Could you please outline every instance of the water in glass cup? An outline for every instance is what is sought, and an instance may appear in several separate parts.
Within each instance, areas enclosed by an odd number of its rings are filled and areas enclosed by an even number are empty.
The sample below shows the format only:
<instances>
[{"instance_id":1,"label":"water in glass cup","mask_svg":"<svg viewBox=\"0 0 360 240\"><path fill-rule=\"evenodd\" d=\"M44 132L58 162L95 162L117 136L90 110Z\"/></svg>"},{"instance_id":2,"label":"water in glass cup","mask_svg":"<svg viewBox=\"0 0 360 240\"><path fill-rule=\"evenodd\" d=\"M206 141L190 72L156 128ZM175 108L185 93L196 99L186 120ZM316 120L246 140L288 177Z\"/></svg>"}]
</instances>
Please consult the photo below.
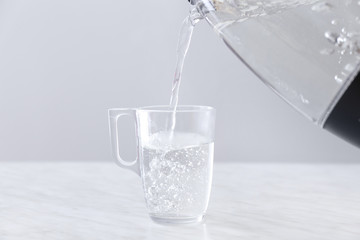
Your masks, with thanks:
<instances>
[{"instance_id":1,"label":"water in glass cup","mask_svg":"<svg viewBox=\"0 0 360 240\"><path fill-rule=\"evenodd\" d=\"M175 219L182 222L194 222L194 216L201 219L207 208L210 192L212 175L214 142L207 142L207 139L198 134L182 132L159 132L150 136L147 141L142 142L141 151L143 162L141 171L142 173L146 203L148 207L150 215L154 220L160 221L163 219Z\"/></svg>"}]
</instances>

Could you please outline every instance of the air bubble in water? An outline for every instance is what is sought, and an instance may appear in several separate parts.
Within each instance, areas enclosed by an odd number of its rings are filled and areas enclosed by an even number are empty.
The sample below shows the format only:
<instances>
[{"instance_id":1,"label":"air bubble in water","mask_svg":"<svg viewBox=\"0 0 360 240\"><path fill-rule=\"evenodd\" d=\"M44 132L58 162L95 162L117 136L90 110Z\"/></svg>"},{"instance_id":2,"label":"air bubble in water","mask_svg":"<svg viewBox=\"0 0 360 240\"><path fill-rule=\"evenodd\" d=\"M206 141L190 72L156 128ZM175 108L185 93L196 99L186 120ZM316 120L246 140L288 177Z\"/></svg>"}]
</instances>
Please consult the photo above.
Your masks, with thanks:
<instances>
[{"instance_id":1,"label":"air bubble in water","mask_svg":"<svg viewBox=\"0 0 360 240\"><path fill-rule=\"evenodd\" d=\"M340 36L337 38L336 45L341 47L342 46L346 43L348 43L348 39L347 38L343 36Z\"/></svg>"},{"instance_id":2,"label":"air bubble in water","mask_svg":"<svg viewBox=\"0 0 360 240\"><path fill-rule=\"evenodd\" d=\"M325 55L331 55L336 51L333 49L322 49L320 52L320 54Z\"/></svg>"},{"instance_id":3,"label":"air bubble in water","mask_svg":"<svg viewBox=\"0 0 360 240\"><path fill-rule=\"evenodd\" d=\"M340 34L328 31L324 34L325 38L331 43L335 45L335 46L339 48L338 51L339 54L344 55L348 52L351 55L355 53L360 53L359 41L358 37L359 38L360 34L356 32L350 32L346 30L348 29L342 28ZM341 61L343 59L340 59L340 63Z\"/></svg>"},{"instance_id":4,"label":"air bubble in water","mask_svg":"<svg viewBox=\"0 0 360 240\"><path fill-rule=\"evenodd\" d=\"M339 20L337 19L335 19L331 21L332 26L333 25L337 25L339 22Z\"/></svg>"},{"instance_id":5,"label":"air bubble in water","mask_svg":"<svg viewBox=\"0 0 360 240\"><path fill-rule=\"evenodd\" d=\"M155 159L152 159L149 165L149 166L151 170L155 170L160 168L160 160L157 158L153 158Z\"/></svg>"},{"instance_id":6,"label":"air bubble in water","mask_svg":"<svg viewBox=\"0 0 360 240\"><path fill-rule=\"evenodd\" d=\"M337 81L335 82L339 82L337 83L341 84L345 81L337 75L333 78Z\"/></svg>"},{"instance_id":7,"label":"air bubble in water","mask_svg":"<svg viewBox=\"0 0 360 240\"><path fill-rule=\"evenodd\" d=\"M152 196L156 195L157 190L155 186L152 186L148 188L148 193L151 197Z\"/></svg>"},{"instance_id":8,"label":"air bubble in water","mask_svg":"<svg viewBox=\"0 0 360 240\"><path fill-rule=\"evenodd\" d=\"M356 23L360 24L360 17L356 17L355 19Z\"/></svg>"},{"instance_id":9,"label":"air bubble in water","mask_svg":"<svg viewBox=\"0 0 360 240\"><path fill-rule=\"evenodd\" d=\"M311 9L313 10L311 11L320 12L327 11L332 9L333 7L333 5L329 3L325 2L320 2L320 3L313 5Z\"/></svg>"},{"instance_id":10,"label":"air bubble in water","mask_svg":"<svg viewBox=\"0 0 360 240\"><path fill-rule=\"evenodd\" d=\"M344 68L344 70L351 73L355 70L355 66L352 64L347 64Z\"/></svg>"},{"instance_id":11,"label":"air bubble in water","mask_svg":"<svg viewBox=\"0 0 360 240\"><path fill-rule=\"evenodd\" d=\"M329 32L325 32L325 38L331 43L336 44L338 40L339 36L339 34L328 31Z\"/></svg>"},{"instance_id":12,"label":"air bubble in water","mask_svg":"<svg viewBox=\"0 0 360 240\"><path fill-rule=\"evenodd\" d=\"M203 136L191 135L187 134L179 135L175 132L173 141L177 142L177 144L167 144L165 148L152 144L152 141L156 139L163 145L163 139L168 139L166 134L162 138L157 135L152 138L147 147L142 147L142 153L145 160L149 162L148 168L144 168L144 191L149 209L152 214L182 214L188 211L202 213L208 196L209 170L208 165L211 160L211 154L213 147L213 143L207 144L202 144ZM184 146L178 144L190 139L194 140L194 144Z\"/></svg>"},{"instance_id":13,"label":"air bubble in water","mask_svg":"<svg viewBox=\"0 0 360 240\"><path fill-rule=\"evenodd\" d=\"M300 94L300 98L303 103L305 104L309 104L311 102L309 100L305 98L302 94Z\"/></svg>"}]
</instances>

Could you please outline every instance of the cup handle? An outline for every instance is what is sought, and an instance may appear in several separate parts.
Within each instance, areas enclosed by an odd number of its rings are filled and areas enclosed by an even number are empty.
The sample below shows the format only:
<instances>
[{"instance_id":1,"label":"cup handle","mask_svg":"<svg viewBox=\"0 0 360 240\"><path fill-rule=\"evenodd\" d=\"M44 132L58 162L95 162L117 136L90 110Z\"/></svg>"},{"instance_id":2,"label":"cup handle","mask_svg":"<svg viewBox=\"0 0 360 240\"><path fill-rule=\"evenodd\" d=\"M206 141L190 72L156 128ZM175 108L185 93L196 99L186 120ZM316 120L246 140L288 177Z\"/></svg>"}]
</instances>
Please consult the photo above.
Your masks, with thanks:
<instances>
[{"instance_id":1,"label":"cup handle","mask_svg":"<svg viewBox=\"0 0 360 240\"><path fill-rule=\"evenodd\" d=\"M126 161L121 158L119 148L119 136L117 124L119 118L123 116L130 116L134 119L135 123L135 130L137 134L138 128L137 130L136 115L136 110L134 109L109 109L108 111L109 123L110 137L113 157L116 159L116 162L120 167L128 169L133 171L138 175L140 176L140 169L139 165L138 154L137 155L136 159L133 161ZM136 136L137 147L138 148L138 136ZM137 149L137 153L138 153L138 149Z\"/></svg>"}]
</instances>

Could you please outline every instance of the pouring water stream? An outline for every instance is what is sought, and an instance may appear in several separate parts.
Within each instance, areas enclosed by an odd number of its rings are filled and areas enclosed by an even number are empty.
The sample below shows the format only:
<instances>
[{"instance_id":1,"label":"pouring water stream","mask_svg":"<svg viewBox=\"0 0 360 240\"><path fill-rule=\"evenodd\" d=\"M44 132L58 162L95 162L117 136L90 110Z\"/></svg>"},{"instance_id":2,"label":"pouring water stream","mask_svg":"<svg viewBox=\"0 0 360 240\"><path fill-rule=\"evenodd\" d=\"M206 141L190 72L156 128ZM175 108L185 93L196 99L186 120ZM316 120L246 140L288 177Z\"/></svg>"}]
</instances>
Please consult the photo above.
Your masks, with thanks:
<instances>
[{"instance_id":1,"label":"pouring water stream","mask_svg":"<svg viewBox=\"0 0 360 240\"><path fill-rule=\"evenodd\" d=\"M198 11L194 7L190 12L189 16L185 18L182 24L180 31L178 44L177 49L177 60L174 78L172 88L172 92L170 102L170 106L173 112L170 121L170 139L173 134L175 128L176 122L176 112L178 104L179 92L179 88L181 83L181 79L184 63L185 58L187 54L190 44L194 28L197 23L203 18Z\"/></svg>"}]
</instances>

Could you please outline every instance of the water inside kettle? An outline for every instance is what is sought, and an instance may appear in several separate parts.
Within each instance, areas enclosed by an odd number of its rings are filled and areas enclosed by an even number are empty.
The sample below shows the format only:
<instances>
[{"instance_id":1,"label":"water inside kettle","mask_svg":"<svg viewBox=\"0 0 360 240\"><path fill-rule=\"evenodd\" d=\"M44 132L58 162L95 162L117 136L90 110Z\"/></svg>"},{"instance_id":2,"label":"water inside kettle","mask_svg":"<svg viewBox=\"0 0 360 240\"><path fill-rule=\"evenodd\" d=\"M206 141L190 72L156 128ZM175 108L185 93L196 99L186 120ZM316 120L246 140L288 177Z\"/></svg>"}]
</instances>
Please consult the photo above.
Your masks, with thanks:
<instances>
[{"instance_id":1,"label":"water inside kettle","mask_svg":"<svg viewBox=\"0 0 360 240\"><path fill-rule=\"evenodd\" d=\"M360 147L360 12L360 0L228 0L192 0L200 13L204 15L206 19L215 31L238 58L244 62L261 80L290 105L314 123L329 130ZM327 128L332 121L332 129Z\"/></svg>"},{"instance_id":2,"label":"water inside kettle","mask_svg":"<svg viewBox=\"0 0 360 240\"><path fill-rule=\"evenodd\" d=\"M357 1L347 0L343 1L335 0L322 1L308 0L293 1L279 0L256 1L252 0L243 1L239 0L213 0L212 5L215 9L208 12L206 17L215 30L235 54L249 66L257 76L261 79L286 101L316 124L323 125L329 113L358 71L360 56L360 7Z\"/></svg>"}]
</instances>

